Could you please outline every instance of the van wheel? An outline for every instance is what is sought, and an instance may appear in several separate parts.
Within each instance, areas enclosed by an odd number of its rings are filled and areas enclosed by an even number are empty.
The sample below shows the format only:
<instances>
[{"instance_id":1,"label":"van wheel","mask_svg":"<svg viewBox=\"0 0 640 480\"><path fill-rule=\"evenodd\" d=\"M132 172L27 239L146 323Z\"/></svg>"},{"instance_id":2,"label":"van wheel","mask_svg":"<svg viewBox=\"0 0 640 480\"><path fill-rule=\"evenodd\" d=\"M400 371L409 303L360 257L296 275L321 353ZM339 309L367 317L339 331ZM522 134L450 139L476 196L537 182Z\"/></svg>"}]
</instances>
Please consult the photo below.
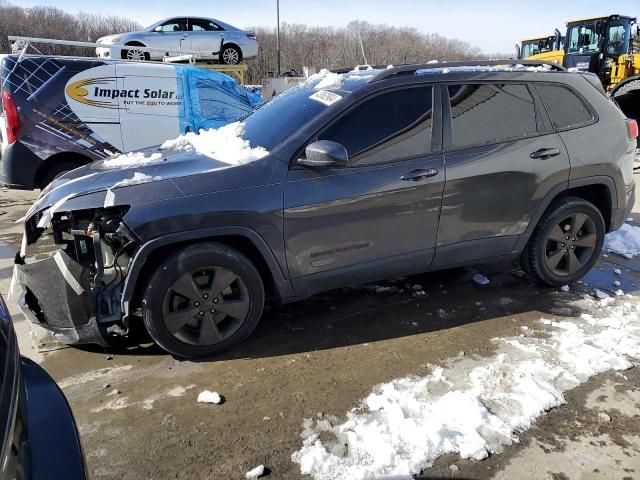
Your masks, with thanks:
<instances>
[{"instance_id":1,"label":"van wheel","mask_svg":"<svg viewBox=\"0 0 640 480\"><path fill-rule=\"evenodd\" d=\"M566 197L552 204L537 226L527 247L529 252L525 261L528 261L528 269L534 277L542 282L552 286L559 286L573 282L581 278L588 273L598 259L604 242L605 226L603 218L600 212L592 203L576 197Z\"/></svg>"},{"instance_id":2,"label":"van wheel","mask_svg":"<svg viewBox=\"0 0 640 480\"><path fill-rule=\"evenodd\" d=\"M178 357L193 358L210 356L220 353L248 337L258 324L264 306L264 288L260 275L252 263L242 253L216 242L189 246L171 256L157 267L145 290L142 303L144 324L153 340L164 349Z\"/></svg>"},{"instance_id":3,"label":"van wheel","mask_svg":"<svg viewBox=\"0 0 640 480\"><path fill-rule=\"evenodd\" d=\"M68 172L83 165L81 163L66 161L58 162L45 171L40 180L39 185L40 189L44 189L48 185L56 179Z\"/></svg>"},{"instance_id":4,"label":"van wheel","mask_svg":"<svg viewBox=\"0 0 640 480\"><path fill-rule=\"evenodd\" d=\"M122 49L121 52L121 58L126 60L139 61L146 61L150 60L150 56L149 52L147 52L137 49ZM131 43L126 45L144 47L144 45L140 43Z\"/></svg>"}]
</instances>

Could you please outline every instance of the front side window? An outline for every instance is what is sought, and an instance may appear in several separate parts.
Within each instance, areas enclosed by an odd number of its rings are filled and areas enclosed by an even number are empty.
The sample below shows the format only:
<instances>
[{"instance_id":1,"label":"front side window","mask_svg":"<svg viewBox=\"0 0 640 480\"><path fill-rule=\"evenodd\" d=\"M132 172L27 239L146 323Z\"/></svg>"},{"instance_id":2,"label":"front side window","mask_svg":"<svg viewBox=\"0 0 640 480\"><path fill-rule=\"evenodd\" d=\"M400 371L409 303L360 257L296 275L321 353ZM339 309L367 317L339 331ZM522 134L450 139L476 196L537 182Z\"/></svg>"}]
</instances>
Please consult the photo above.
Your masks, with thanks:
<instances>
[{"instance_id":1,"label":"front side window","mask_svg":"<svg viewBox=\"0 0 640 480\"><path fill-rule=\"evenodd\" d=\"M170 20L161 25L161 31L166 32L187 31L188 29L187 22L187 18L179 18Z\"/></svg>"},{"instance_id":2,"label":"front side window","mask_svg":"<svg viewBox=\"0 0 640 480\"><path fill-rule=\"evenodd\" d=\"M567 43L568 47L567 49L568 53L586 53L598 51L600 42L600 35L596 32L594 23L587 25L582 25L570 27L568 34Z\"/></svg>"},{"instance_id":3,"label":"front side window","mask_svg":"<svg viewBox=\"0 0 640 480\"><path fill-rule=\"evenodd\" d=\"M573 128L587 124L593 120L593 116L581 99L576 96L572 91L565 87L557 85L538 85L536 86L554 126L557 129L566 129Z\"/></svg>"},{"instance_id":4,"label":"front side window","mask_svg":"<svg viewBox=\"0 0 640 480\"><path fill-rule=\"evenodd\" d=\"M432 108L432 86L422 86L383 93L365 101L343 116L320 134L318 138L322 140L330 140L341 144L347 149L350 161L357 165L376 164L415 157L429 153L431 148Z\"/></svg>"},{"instance_id":5,"label":"front side window","mask_svg":"<svg viewBox=\"0 0 640 480\"><path fill-rule=\"evenodd\" d=\"M494 143L526 137L537 133L537 127L535 103L526 85L518 84L479 84L475 85L449 85L453 131L453 148L462 148Z\"/></svg>"}]
</instances>

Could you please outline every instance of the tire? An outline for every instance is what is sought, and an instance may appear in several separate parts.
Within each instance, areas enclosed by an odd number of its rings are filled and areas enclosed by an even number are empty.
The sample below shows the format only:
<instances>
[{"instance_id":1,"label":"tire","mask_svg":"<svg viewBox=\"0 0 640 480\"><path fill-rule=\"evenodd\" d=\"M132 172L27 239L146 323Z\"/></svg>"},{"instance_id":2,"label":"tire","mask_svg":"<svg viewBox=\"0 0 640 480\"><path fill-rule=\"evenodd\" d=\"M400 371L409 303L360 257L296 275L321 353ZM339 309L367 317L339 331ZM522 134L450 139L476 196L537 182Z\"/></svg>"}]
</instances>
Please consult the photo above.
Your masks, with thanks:
<instances>
[{"instance_id":1,"label":"tire","mask_svg":"<svg viewBox=\"0 0 640 480\"><path fill-rule=\"evenodd\" d=\"M57 162L46 170L39 181L39 185L40 189L43 189L57 178L70 171L83 165L84 164L76 162L68 161L60 161L62 162Z\"/></svg>"},{"instance_id":2,"label":"tire","mask_svg":"<svg viewBox=\"0 0 640 480\"><path fill-rule=\"evenodd\" d=\"M140 61L150 61L150 56L149 52L143 52L136 50L127 50L123 49L121 52L121 59L127 60ZM125 45L131 46L135 46L144 47L144 45L140 43L136 42L137 43L129 43Z\"/></svg>"},{"instance_id":3,"label":"tire","mask_svg":"<svg viewBox=\"0 0 640 480\"><path fill-rule=\"evenodd\" d=\"M260 275L250 260L241 253L225 245L214 243L205 243L186 247L172 255L157 267L144 291L142 305L143 320L148 333L159 346L178 357L193 358L213 356L226 350L248 337L258 324L263 310L265 293Z\"/></svg>"},{"instance_id":4,"label":"tire","mask_svg":"<svg viewBox=\"0 0 640 480\"><path fill-rule=\"evenodd\" d=\"M528 253L523 260L528 263L524 269L542 283L552 286L560 286L577 281L589 272L599 257L604 242L605 224L601 213L591 202L575 197L566 197L552 203L537 225L527 247Z\"/></svg>"},{"instance_id":5,"label":"tire","mask_svg":"<svg viewBox=\"0 0 640 480\"><path fill-rule=\"evenodd\" d=\"M239 64L242 60L242 52L237 48L231 45L225 45L220 53L220 58L219 60L221 64L231 65L235 65Z\"/></svg>"}]
</instances>

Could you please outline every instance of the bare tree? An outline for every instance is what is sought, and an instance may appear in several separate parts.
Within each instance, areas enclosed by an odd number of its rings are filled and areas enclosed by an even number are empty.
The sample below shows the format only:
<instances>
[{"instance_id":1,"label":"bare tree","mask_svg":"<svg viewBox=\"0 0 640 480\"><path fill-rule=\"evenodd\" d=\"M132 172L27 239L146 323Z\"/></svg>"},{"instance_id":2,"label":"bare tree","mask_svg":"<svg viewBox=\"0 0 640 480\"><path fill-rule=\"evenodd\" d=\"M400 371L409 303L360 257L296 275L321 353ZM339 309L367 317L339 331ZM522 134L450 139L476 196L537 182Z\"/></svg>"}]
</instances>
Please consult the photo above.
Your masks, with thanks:
<instances>
[{"instance_id":1,"label":"bare tree","mask_svg":"<svg viewBox=\"0 0 640 480\"><path fill-rule=\"evenodd\" d=\"M317 26L313 27L301 24L282 24L281 29L282 64L285 70L292 69L300 72L303 66L322 68L347 67L365 63L365 58L371 64L381 65L423 62L434 59L443 60L480 58L481 53L478 48L459 40L446 38L436 33L423 33L414 28L372 24L362 21L354 21L342 28ZM0 52L8 52L10 46L6 35L15 35L84 41L94 41L103 35L139 30L141 25L129 18L82 13L72 15L58 8L46 6L23 8L0 0ZM276 68L276 30L271 27L255 27L247 29L256 33L260 47L257 58L247 61L249 68L247 81L257 83ZM43 44L36 47L44 53L94 56L93 50Z\"/></svg>"},{"instance_id":2,"label":"bare tree","mask_svg":"<svg viewBox=\"0 0 640 480\"><path fill-rule=\"evenodd\" d=\"M0 52L5 53L11 51L7 35L15 35L92 42L103 36L114 33L138 30L142 27L132 19L114 16L105 16L83 13L72 15L56 7L40 6L29 8L18 7L0 0ZM39 44L35 46L43 53L56 54L95 56L95 52L90 49L84 49L55 45Z\"/></svg>"},{"instance_id":3,"label":"bare tree","mask_svg":"<svg viewBox=\"0 0 640 480\"><path fill-rule=\"evenodd\" d=\"M434 59L444 60L481 58L482 54L479 49L463 41L446 38L437 34L425 34L413 28L382 25L374 25L361 21L353 21L345 28L323 27L313 27L297 24L282 24L281 29L281 50L283 69L293 69L300 72L303 66L309 66L317 68L331 68L360 65L365 63L365 57L369 64L381 65L423 62ZM257 58L249 61L249 82L258 82L276 68L276 35L275 28L261 27L248 28L256 33L260 47Z\"/></svg>"}]
</instances>

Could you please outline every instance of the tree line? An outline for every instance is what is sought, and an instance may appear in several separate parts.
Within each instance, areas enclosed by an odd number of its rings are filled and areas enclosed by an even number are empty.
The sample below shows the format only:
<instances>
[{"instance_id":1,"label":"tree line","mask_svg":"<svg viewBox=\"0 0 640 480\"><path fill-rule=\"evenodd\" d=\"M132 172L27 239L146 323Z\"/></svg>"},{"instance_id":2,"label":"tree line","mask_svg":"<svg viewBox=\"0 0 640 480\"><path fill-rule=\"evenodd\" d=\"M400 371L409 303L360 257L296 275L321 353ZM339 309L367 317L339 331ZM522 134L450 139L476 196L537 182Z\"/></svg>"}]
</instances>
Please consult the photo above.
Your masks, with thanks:
<instances>
[{"instance_id":1,"label":"tree line","mask_svg":"<svg viewBox=\"0 0 640 480\"><path fill-rule=\"evenodd\" d=\"M40 6L25 8L0 1L0 53L10 53L10 45L7 36L12 35L77 41L92 42L103 36L118 32L133 31L141 29L141 25L132 19L116 16L107 16L84 13L70 14L59 8L47 6ZM34 46L41 52L47 54L70 55L95 56L95 49L81 49L74 47L40 44Z\"/></svg>"},{"instance_id":2,"label":"tree line","mask_svg":"<svg viewBox=\"0 0 640 480\"><path fill-rule=\"evenodd\" d=\"M318 69L351 66L362 64L381 65L425 62L434 59L443 60L479 58L482 54L478 48L460 40L450 39L434 33L423 33L414 28L371 24L356 20L345 27L319 27L296 24L281 24L281 63L283 72L291 69L301 72L304 65ZM131 18L83 13L71 14L59 8L49 6L21 7L0 0L0 53L11 52L7 35L13 35L93 42L103 35L139 30L143 27ZM248 83L260 83L261 79L277 69L276 28L255 26L246 29L256 33L260 49L257 57L246 62L249 68L247 77ZM36 48L42 53L51 54L94 56L95 50L64 46L37 44Z\"/></svg>"},{"instance_id":3,"label":"tree line","mask_svg":"<svg viewBox=\"0 0 640 480\"><path fill-rule=\"evenodd\" d=\"M374 65L396 65L408 63L422 63L431 60L467 60L482 57L480 49L460 40L450 39L434 33L429 34L423 33L414 28L371 24L361 21L354 21L343 27L314 27L297 24L281 24L280 41L282 71L293 69L300 73L303 65L318 68L330 68L345 67L365 64ZM250 81L258 81L262 78L277 69L276 29L271 27L253 27L248 29L255 32L260 46L258 56L252 61L248 62Z\"/></svg>"}]
</instances>

